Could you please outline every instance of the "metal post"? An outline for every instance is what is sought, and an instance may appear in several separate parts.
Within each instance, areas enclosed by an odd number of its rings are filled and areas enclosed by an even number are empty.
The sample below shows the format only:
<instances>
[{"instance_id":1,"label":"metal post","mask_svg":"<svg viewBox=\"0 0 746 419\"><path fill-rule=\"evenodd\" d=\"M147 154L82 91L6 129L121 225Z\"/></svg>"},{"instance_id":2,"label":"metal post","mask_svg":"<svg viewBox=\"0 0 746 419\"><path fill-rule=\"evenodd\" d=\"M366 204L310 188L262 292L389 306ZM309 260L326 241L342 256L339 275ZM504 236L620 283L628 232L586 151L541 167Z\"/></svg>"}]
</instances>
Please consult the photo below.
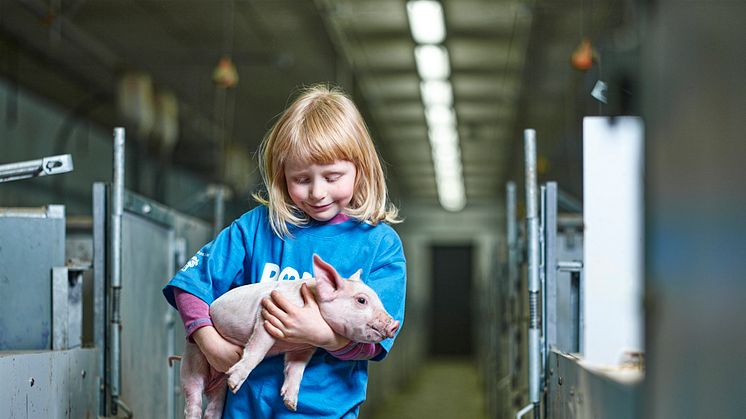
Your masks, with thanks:
<instances>
[{"instance_id":1,"label":"metal post","mask_svg":"<svg viewBox=\"0 0 746 419\"><path fill-rule=\"evenodd\" d=\"M168 419L175 419L175 410L176 394L175 389L176 385L175 378L175 370L172 366L167 369L167 385L166 410ZM176 324L172 310L169 310L164 317L164 324L167 336L167 354L175 354L175 330Z\"/></svg>"},{"instance_id":2,"label":"metal post","mask_svg":"<svg viewBox=\"0 0 746 419\"><path fill-rule=\"evenodd\" d=\"M111 212L111 229L110 246L111 250L110 263L111 269L110 273L111 303L111 318L109 334L110 378L109 382L110 388L111 403L110 408L113 415L117 414L119 400L121 380L120 373L120 330L121 326L120 309L121 274L123 200L124 180L125 134L124 128L119 127L114 129L114 147L113 174L111 198L112 205Z\"/></svg>"},{"instance_id":3,"label":"metal post","mask_svg":"<svg viewBox=\"0 0 746 419\"><path fill-rule=\"evenodd\" d=\"M224 227L225 201L226 197L225 195L226 189L224 185L220 185L215 189L214 202L214 236L217 236Z\"/></svg>"},{"instance_id":4,"label":"metal post","mask_svg":"<svg viewBox=\"0 0 746 419\"><path fill-rule=\"evenodd\" d=\"M539 315L541 329L540 340L540 379L539 389L542 393L546 378L547 334L547 324L546 320L547 306L547 294L546 277L547 257L546 225L547 203L547 189L545 185L540 186L540 210L538 219L539 227L539 269L540 289L541 303Z\"/></svg>"},{"instance_id":5,"label":"metal post","mask_svg":"<svg viewBox=\"0 0 746 419\"><path fill-rule=\"evenodd\" d=\"M508 374L513 378L517 351L515 337L516 324L514 312L518 296L518 246L516 208L516 186L515 182L511 181L506 184L506 197L507 209L506 213L507 223L508 265L508 311L506 314L510 314L508 333L509 331L508 344Z\"/></svg>"},{"instance_id":6,"label":"metal post","mask_svg":"<svg viewBox=\"0 0 746 419\"><path fill-rule=\"evenodd\" d=\"M544 258L544 279L545 309L543 318L545 343L544 348L544 364L546 365L548 361L549 351L552 347L557 345L557 316L557 213L558 209L557 196L558 189L556 182L547 182L546 186L545 201L543 215Z\"/></svg>"},{"instance_id":7,"label":"metal post","mask_svg":"<svg viewBox=\"0 0 746 419\"><path fill-rule=\"evenodd\" d=\"M106 333L108 313L106 311L106 258L107 252L106 247L107 225L106 218L107 214L106 207L106 187L104 183L96 182L93 186L93 217L94 221L93 234L93 258L94 272L93 287L94 301L93 306L94 344L98 351L97 359L98 371L98 416L107 416L106 403L106 388L107 384L106 377Z\"/></svg>"},{"instance_id":8,"label":"metal post","mask_svg":"<svg viewBox=\"0 0 746 419\"><path fill-rule=\"evenodd\" d=\"M525 150L526 214L528 241L528 286L529 308L529 331L528 335L529 355L529 400L535 404L539 404L540 369L540 357L539 300L539 243L538 208L538 197L536 163L536 132L532 129L525 129L524 134Z\"/></svg>"}]
</instances>

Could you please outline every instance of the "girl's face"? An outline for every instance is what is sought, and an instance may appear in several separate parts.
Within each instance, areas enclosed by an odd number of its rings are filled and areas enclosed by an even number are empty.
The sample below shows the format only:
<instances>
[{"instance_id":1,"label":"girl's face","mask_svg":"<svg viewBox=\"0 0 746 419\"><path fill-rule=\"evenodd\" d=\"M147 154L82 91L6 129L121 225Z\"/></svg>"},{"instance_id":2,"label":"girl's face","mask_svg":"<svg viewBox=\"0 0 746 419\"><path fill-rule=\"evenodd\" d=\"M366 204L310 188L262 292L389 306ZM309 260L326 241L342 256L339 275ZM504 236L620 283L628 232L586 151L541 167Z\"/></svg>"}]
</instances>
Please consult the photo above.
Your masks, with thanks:
<instances>
[{"instance_id":1,"label":"girl's face","mask_svg":"<svg viewBox=\"0 0 746 419\"><path fill-rule=\"evenodd\" d=\"M327 221L333 218L349 205L353 195L356 176L356 167L352 162L345 160L336 160L330 164L311 164L304 162L291 160L286 163L284 170L288 192L293 203L310 217L318 221Z\"/></svg>"}]
</instances>

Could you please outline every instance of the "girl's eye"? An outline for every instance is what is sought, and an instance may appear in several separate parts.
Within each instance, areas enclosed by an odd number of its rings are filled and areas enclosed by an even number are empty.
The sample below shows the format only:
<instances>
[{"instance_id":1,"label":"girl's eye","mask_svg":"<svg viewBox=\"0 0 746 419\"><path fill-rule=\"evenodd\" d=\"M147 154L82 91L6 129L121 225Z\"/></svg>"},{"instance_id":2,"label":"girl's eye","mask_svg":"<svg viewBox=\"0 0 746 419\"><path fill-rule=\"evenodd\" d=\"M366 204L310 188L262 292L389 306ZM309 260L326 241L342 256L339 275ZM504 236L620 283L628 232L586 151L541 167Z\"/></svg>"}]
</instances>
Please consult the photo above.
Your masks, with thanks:
<instances>
[{"instance_id":1,"label":"girl's eye","mask_svg":"<svg viewBox=\"0 0 746 419\"><path fill-rule=\"evenodd\" d=\"M340 175L335 175L331 176L327 176L326 178L326 181L332 183L337 181L340 177Z\"/></svg>"},{"instance_id":2,"label":"girl's eye","mask_svg":"<svg viewBox=\"0 0 746 419\"><path fill-rule=\"evenodd\" d=\"M307 178L296 178L296 183L301 184L307 184L309 181L309 179Z\"/></svg>"},{"instance_id":3,"label":"girl's eye","mask_svg":"<svg viewBox=\"0 0 746 419\"><path fill-rule=\"evenodd\" d=\"M358 297L357 300L358 303L362 305L364 305L368 302L367 301L366 299L362 297Z\"/></svg>"}]
</instances>

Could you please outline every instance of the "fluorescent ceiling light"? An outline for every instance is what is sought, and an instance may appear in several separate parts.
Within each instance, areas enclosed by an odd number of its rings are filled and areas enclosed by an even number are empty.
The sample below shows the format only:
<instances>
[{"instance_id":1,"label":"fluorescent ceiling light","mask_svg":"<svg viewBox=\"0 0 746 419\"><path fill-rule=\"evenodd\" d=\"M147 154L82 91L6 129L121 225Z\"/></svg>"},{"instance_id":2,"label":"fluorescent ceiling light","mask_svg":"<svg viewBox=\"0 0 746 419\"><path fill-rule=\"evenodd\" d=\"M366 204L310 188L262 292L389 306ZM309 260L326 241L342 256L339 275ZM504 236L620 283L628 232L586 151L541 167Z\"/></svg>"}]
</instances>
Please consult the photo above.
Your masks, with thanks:
<instances>
[{"instance_id":1,"label":"fluorescent ceiling light","mask_svg":"<svg viewBox=\"0 0 746 419\"><path fill-rule=\"evenodd\" d=\"M444 106L432 106L425 109L425 114L428 126L432 129L439 127L446 127L455 129L456 121L455 113L452 107Z\"/></svg>"},{"instance_id":2,"label":"fluorescent ceiling light","mask_svg":"<svg viewBox=\"0 0 746 419\"><path fill-rule=\"evenodd\" d=\"M465 207L466 201L463 188L459 183L455 183L445 187L439 187L439 200L442 207L449 211L456 212L461 210Z\"/></svg>"},{"instance_id":3,"label":"fluorescent ceiling light","mask_svg":"<svg viewBox=\"0 0 746 419\"><path fill-rule=\"evenodd\" d=\"M437 105L451 106L453 103L453 96L451 83L446 80L428 80L420 83L420 88L423 101L426 107Z\"/></svg>"},{"instance_id":4,"label":"fluorescent ceiling light","mask_svg":"<svg viewBox=\"0 0 746 419\"><path fill-rule=\"evenodd\" d=\"M459 152L458 148L450 144L431 144L432 149L433 163L438 164L438 161L459 161L461 157L461 152Z\"/></svg>"},{"instance_id":5,"label":"fluorescent ceiling light","mask_svg":"<svg viewBox=\"0 0 746 419\"><path fill-rule=\"evenodd\" d=\"M450 178L451 177L456 178L460 178L462 173L461 162L460 158L454 158L455 156L451 155L449 156L441 156L443 157L434 156L433 161L433 165L435 168L435 174L439 179L442 177Z\"/></svg>"},{"instance_id":6,"label":"fluorescent ceiling light","mask_svg":"<svg viewBox=\"0 0 746 419\"><path fill-rule=\"evenodd\" d=\"M443 42L445 38L445 28L442 5L438 1L426 0L417 0L407 2L407 12L411 31L414 40L420 44L435 44Z\"/></svg>"},{"instance_id":7,"label":"fluorescent ceiling light","mask_svg":"<svg viewBox=\"0 0 746 419\"><path fill-rule=\"evenodd\" d=\"M457 132L455 126L451 125L436 125L429 130L428 134L430 143L434 145L439 144L458 144L458 137Z\"/></svg>"},{"instance_id":8,"label":"fluorescent ceiling light","mask_svg":"<svg viewBox=\"0 0 746 419\"><path fill-rule=\"evenodd\" d=\"M434 160L460 160L460 151L458 145L455 143L431 143L432 155Z\"/></svg>"},{"instance_id":9,"label":"fluorescent ceiling light","mask_svg":"<svg viewBox=\"0 0 746 419\"><path fill-rule=\"evenodd\" d=\"M415 47L415 57L418 73L422 80L443 80L448 78L450 74L450 70L448 53L445 47L433 45L421 45Z\"/></svg>"},{"instance_id":10,"label":"fluorescent ceiling light","mask_svg":"<svg viewBox=\"0 0 746 419\"><path fill-rule=\"evenodd\" d=\"M459 197L451 198L445 197L440 199L441 206L445 209L452 212L457 212L463 209L465 205L465 200Z\"/></svg>"},{"instance_id":11,"label":"fluorescent ceiling light","mask_svg":"<svg viewBox=\"0 0 746 419\"><path fill-rule=\"evenodd\" d=\"M466 201L463 179L460 166L456 168L444 168L437 164L435 164L436 174L437 189L440 203L443 208L449 211L459 211L464 208Z\"/></svg>"},{"instance_id":12,"label":"fluorescent ceiling light","mask_svg":"<svg viewBox=\"0 0 746 419\"><path fill-rule=\"evenodd\" d=\"M462 177L462 169L460 163L456 161L445 163L436 163L435 165L437 182L442 183L443 181L458 180Z\"/></svg>"},{"instance_id":13,"label":"fluorescent ceiling light","mask_svg":"<svg viewBox=\"0 0 746 419\"><path fill-rule=\"evenodd\" d=\"M463 185L460 178L455 178L441 182L439 188L443 196L451 198L457 197L463 193Z\"/></svg>"}]
</instances>

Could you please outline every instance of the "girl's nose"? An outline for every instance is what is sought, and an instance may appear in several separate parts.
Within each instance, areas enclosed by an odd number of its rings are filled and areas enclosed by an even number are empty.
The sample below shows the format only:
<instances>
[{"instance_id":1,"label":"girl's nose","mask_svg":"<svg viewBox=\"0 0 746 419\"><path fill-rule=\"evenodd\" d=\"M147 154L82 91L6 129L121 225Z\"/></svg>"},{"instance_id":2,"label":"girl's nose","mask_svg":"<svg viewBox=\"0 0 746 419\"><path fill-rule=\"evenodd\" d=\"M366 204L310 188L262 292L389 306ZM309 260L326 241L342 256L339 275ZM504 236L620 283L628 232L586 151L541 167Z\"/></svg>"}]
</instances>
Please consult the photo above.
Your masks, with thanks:
<instances>
[{"instance_id":1,"label":"girl's nose","mask_svg":"<svg viewBox=\"0 0 746 419\"><path fill-rule=\"evenodd\" d=\"M324 198L325 196L325 189L323 186L320 181L314 181L311 185L311 190L310 188L309 194L312 199L319 200Z\"/></svg>"}]
</instances>

